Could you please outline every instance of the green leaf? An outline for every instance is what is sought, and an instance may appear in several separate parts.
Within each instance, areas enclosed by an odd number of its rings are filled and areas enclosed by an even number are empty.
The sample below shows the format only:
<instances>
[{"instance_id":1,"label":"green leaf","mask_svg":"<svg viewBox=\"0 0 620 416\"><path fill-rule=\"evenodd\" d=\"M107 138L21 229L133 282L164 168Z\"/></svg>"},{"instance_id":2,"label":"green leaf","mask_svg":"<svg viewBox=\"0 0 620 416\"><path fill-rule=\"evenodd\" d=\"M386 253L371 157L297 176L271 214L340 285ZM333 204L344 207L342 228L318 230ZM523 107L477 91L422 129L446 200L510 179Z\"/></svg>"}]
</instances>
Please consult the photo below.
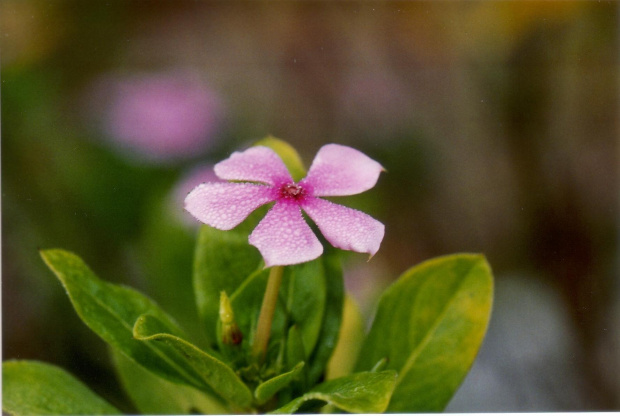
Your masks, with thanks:
<instances>
[{"instance_id":1,"label":"green leaf","mask_svg":"<svg viewBox=\"0 0 620 416\"><path fill-rule=\"evenodd\" d=\"M57 249L40 251L43 259L64 286L77 313L84 323L106 342L149 370L173 382L186 384L201 388L203 384L197 374L188 366L180 355L171 349L138 341L133 338L133 326L138 317L146 313L154 316L164 323L170 332L178 334L183 333L175 322L150 299L137 291L129 288L104 282L98 278L77 255Z\"/></svg>"},{"instance_id":2,"label":"green leaf","mask_svg":"<svg viewBox=\"0 0 620 416\"><path fill-rule=\"evenodd\" d=\"M235 319L243 335L243 346L248 350L250 345L257 321L269 275L269 269L264 269L256 271L245 280L230 297L230 301L235 315ZM281 330L283 323L282 318L283 314L281 310L275 314L272 329ZM280 304L277 310L281 308Z\"/></svg>"},{"instance_id":3,"label":"green leaf","mask_svg":"<svg viewBox=\"0 0 620 416\"><path fill-rule=\"evenodd\" d=\"M483 255L457 254L427 261L405 272L381 297L377 313L368 336L363 345L357 370L368 370L382 359L387 358L387 368L397 370L399 377L388 410L390 412L434 412L443 410L469 370L481 344L489 321L492 303L493 280L490 268Z\"/></svg>"},{"instance_id":4,"label":"green leaf","mask_svg":"<svg viewBox=\"0 0 620 416\"><path fill-rule=\"evenodd\" d=\"M203 382L209 386L217 393L232 404L243 409L251 404L252 394L248 388L230 367L218 359L179 337L166 333L167 328L157 318L147 315L143 315L136 322L133 333L135 338L150 344L163 342L180 353L200 376Z\"/></svg>"},{"instance_id":5,"label":"green leaf","mask_svg":"<svg viewBox=\"0 0 620 416\"><path fill-rule=\"evenodd\" d=\"M188 386L171 383L157 376L138 365L116 350L111 349L112 359L123 387L138 410L144 414L226 414L229 410L218 399L196 389Z\"/></svg>"},{"instance_id":6,"label":"green leaf","mask_svg":"<svg viewBox=\"0 0 620 416\"><path fill-rule=\"evenodd\" d=\"M296 324L289 328L286 344L286 368L291 369L300 362L305 360L306 356L300 332ZM292 386L291 394L294 394L289 399L298 395L304 392L308 389L308 373L307 368L304 368L297 378L297 381Z\"/></svg>"},{"instance_id":7,"label":"green leaf","mask_svg":"<svg viewBox=\"0 0 620 416\"><path fill-rule=\"evenodd\" d=\"M291 368L301 361L305 359L306 355L304 350L303 343L300 332L297 326L293 325L289 329L287 338L286 353L288 368Z\"/></svg>"},{"instance_id":8,"label":"green leaf","mask_svg":"<svg viewBox=\"0 0 620 416\"><path fill-rule=\"evenodd\" d=\"M311 401L319 401L328 403L344 411L352 413L381 413L386 410L396 381L396 372L391 370L376 373L366 372L357 373L322 383L314 389L277 410L271 413L280 414L288 414L293 413L300 409L304 403Z\"/></svg>"},{"instance_id":9,"label":"green leaf","mask_svg":"<svg viewBox=\"0 0 620 416\"><path fill-rule=\"evenodd\" d=\"M293 178L296 182L304 178L306 174L306 170L300 157L296 150L288 143L272 136L267 137L258 141L253 145L258 146L265 146L270 148L276 152L284 162Z\"/></svg>"},{"instance_id":10,"label":"green leaf","mask_svg":"<svg viewBox=\"0 0 620 416\"><path fill-rule=\"evenodd\" d=\"M344 288L343 275L339 257L336 251L327 247L322 257L325 278L326 290L325 311L317 344L310 358L309 372L309 381L310 385L315 384L322 376L338 340L340 328L343 316L344 292Z\"/></svg>"},{"instance_id":11,"label":"green leaf","mask_svg":"<svg viewBox=\"0 0 620 416\"><path fill-rule=\"evenodd\" d=\"M121 412L90 390L86 385L64 370L53 365L35 361L5 361L2 366L2 405L3 411L15 416L22 415L54 415L77 414L101 415L106 414L121 414Z\"/></svg>"},{"instance_id":12,"label":"green leaf","mask_svg":"<svg viewBox=\"0 0 620 416\"><path fill-rule=\"evenodd\" d=\"M281 390L286 387L298 377L304 366L304 362L299 362L291 371L283 373L260 384L256 389L254 395L259 404L263 404Z\"/></svg>"},{"instance_id":13,"label":"green leaf","mask_svg":"<svg viewBox=\"0 0 620 416\"><path fill-rule=\"evenodd\" d=\"M360 340L364 339L364 325L361 313L358 306L351 297L345 296L343 319L339 334L338 341L332 355L329 360L326 372L326 379L333 379L350 374L355 367L361 346Z\"/></svg>"},{"instance_id":14,"label":"green leaf","mask_svg":"<svg viewBox=\"0 0 620 416\"><path fill-rule=\"evenodd\" d=\"M308 357L315 347L321 329L326 299L326 278L322 258L285 268L281 290L281 294L284 298L289 312L289 319L299 330L303 344L303 349Z\"/></svg>"},{"instance_id":15,"label":"green leaf","mask_svg":"<svg viewBox=\"0 0 620 416\"><path fill-rule=\"evenodd\" d=\"M248 236L263 212L261 209L233 230L223 231L206 226L202 226L199 233L196 248L194 264L194 287L198 311L205 325L205 329L208 338L212 344L216 343L220 291L225 291L229 296L254 272L259 269L262 263L262 258L257 249L248 243Z\"/></svg>"}]
</instances>

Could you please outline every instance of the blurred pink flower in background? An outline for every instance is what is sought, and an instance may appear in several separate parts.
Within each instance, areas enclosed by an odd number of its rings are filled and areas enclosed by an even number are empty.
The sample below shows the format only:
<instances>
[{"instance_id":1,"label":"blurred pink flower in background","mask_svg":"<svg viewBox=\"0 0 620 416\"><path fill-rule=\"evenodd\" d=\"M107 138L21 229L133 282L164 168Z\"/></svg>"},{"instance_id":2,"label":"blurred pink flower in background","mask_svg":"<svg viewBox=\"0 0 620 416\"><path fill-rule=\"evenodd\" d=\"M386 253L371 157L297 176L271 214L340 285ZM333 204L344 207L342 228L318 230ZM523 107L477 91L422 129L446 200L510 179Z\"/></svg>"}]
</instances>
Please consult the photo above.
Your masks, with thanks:
<instances>
[{"instance_id":1,"label":"blurred pink flower in background","mask_svg":"<svg viewBox=\"0 0 620 416\"><path fill-rule=\"evenodd\" d=\"M94 96L94 105L98 110L103 104L102 113L103 130L118 150L140 160L155 162L167 162L194 157L202 153L211 146L216 137L222 121L223 111L220 97L203 82L198 74L186 71L176 71L156 74L138 73L127 75L108 75L97 83Z\"/></svg>"}]
</instances>

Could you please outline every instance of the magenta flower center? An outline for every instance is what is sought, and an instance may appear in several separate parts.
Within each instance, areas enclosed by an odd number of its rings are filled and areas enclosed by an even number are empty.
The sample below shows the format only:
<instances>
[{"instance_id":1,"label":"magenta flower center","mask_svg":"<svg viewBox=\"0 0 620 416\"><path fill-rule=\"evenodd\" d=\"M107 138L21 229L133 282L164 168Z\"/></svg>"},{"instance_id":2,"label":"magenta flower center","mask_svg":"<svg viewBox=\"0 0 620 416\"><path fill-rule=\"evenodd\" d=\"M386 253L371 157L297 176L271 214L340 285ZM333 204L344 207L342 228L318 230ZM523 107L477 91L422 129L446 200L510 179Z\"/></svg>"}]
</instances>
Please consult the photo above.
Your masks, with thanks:
<instances>
[{"instance_id":1,"label":"magenta flower center","mask_svg":"<svg viewBox=\"0 0 620 416\"><path fill-rule=\"evenodd\" d=\"M295 200L299 200L303 198L306 194L306 190L301 186L293 183L285 184L280 188L280 194L282 198Z\"/></svg>"}]
</instances>

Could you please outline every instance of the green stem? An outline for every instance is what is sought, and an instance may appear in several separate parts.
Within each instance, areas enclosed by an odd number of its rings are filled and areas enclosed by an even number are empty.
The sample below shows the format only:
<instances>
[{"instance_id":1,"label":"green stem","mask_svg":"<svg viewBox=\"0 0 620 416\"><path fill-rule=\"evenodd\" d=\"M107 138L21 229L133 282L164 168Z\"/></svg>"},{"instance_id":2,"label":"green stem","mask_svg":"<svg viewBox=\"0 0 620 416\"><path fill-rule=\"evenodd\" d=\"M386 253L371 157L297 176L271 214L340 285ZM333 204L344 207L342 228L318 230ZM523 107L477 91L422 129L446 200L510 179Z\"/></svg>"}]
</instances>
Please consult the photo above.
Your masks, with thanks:
<instances>
[{"instance_id":1,"label":"green stem","mask_svg":"<svg viewBox=\"0 0 620 416\"><path fill-rule=\"evenodd\" d=\"M261 309L258 322L257 329L252 348L253 355L261 361L264 359L266 353L271 330L272 323L278 299L278 294L282 279L283 270L283 266L275 266L271 268Z\"/></svg>"}]
</instances>

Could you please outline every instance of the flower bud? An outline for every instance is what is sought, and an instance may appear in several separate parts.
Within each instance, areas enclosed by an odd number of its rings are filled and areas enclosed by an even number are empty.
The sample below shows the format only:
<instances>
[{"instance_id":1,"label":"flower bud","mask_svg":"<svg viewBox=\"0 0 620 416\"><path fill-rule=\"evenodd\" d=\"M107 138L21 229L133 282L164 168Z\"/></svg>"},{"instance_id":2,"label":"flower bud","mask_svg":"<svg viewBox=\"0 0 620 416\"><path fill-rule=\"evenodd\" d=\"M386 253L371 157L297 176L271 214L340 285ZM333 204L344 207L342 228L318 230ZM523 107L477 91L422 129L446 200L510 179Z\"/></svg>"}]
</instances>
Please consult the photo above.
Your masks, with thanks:
<instances>
[{"instance_id":1,"label":"flower bud","mask_svg":"<svg viewBox=\"0 0 620 416\"><path fill-rule=\"evenodd\" d=\"M234 314L230 300L225 292L223 290L220 294L220 302L219 315L222 326L221 327L221 335L223 344L236 346L242 342L243 336L234 318Z\"/></svg>"}]
</instances>

